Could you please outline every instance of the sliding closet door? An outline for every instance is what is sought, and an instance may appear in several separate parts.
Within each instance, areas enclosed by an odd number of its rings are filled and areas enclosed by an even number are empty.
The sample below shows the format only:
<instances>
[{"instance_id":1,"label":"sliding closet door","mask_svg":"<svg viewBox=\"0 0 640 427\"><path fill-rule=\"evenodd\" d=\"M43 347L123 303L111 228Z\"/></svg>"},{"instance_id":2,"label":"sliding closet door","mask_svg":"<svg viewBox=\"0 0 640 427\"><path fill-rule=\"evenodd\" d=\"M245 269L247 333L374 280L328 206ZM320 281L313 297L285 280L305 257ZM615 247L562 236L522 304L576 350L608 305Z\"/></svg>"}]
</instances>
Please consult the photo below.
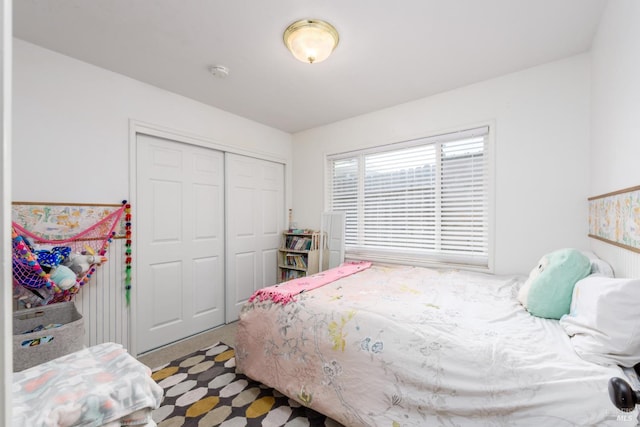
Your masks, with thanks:
<instances>
[{"instance_id":1,"label":"sliding closet door","mask_svg":"<svg viewBox=\"0 0 640 427\"><path fill-rule=\"evenodd\" d=\"M277 252L280 242L280 233L284 228L284 166L278 163L227 153L225 159L226 216L227 220L226 235L227 248L226 267L226 300L226 323L237 320L241 306L257 289L276 283L277 259Z\"/></svg>"},{"instance_id":2,"label":"sliding closet door","mask_svg":"<svg viewBox=\"0 0 640 427\"><path fill-rule=\"evenodd\" d=\"M137 349L138 354L181 339L224 323L224 154L219 151L145 135L137 135L137 228L136 233L138 249L135 254L138 269L136 285Z\"/></svg>"}]
</instances>

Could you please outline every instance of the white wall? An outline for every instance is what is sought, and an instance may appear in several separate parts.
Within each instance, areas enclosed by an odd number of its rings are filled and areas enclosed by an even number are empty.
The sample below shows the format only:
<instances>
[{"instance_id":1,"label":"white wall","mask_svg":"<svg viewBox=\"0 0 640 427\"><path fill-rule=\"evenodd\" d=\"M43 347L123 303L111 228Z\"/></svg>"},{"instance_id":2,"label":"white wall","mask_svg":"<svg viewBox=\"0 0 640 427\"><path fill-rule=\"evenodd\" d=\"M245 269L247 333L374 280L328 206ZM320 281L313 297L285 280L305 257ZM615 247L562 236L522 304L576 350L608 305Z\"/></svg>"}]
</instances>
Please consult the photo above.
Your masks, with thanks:
<instances>
[{"instance_id":1,"label":"white wall","mask_svg":"<svg viewBox=\"0 0 640 427\"><path fill-rule=\"evenodd\" d=\"M589 174L590 55L584 54L459 89L299 133L294 135L293 200L294 219L300 227L318 227L323 206L324 155L420 137L490 121L496 123L495 154L495 233L494 272L527 274L544 253L563 247L587 248L587 205Z\"/></svg>"},{"instance_id":2,"label":"white wall","mask_svg":"<svg viewBox=\"0 0 640 427\"><path fill-rule=\"evenodd\" d=\"M629 187L640 185L640 2L636 0L617 0L608 2L592 47L592 148L590 189L593 196Z\"/></svg>"},{"instance_id":3,"label":"white wall","mask_svg":"<svg viewBox=\"0 0 640 427\"><path fill-rule=\"evenodd\" d=\"M221 144L291 161L291 136L286 133L163 90L20 40L14 39L14 96L13 193L14 200L27 201L117 203L129 195L129 119L162 126L214 141Z\"/></svg>"},{"instance_id":4,"label":"white wall","mask_svg":"<svg viewBox=\"0 0 640 427\"><path fill-rule=\"evenodd\" d=\"M2 307L0 314L1 321L0 334L0 426L11 426L12 413L11 402L12 382L8 380L12 375L13 370L12 341L13 334L12 319L12 285L10 247L11 249L10 226L11 172L11 117L12 89L11 91L12 71L12 4L10 0L1 0L0 5L0 96L2 104L0 111L0 189L2 200L2 206L0 210L0 239L2 247L0 251L0 303Z\"/></svg>"},{"instance_id":5,"label":"white wall","mask_svg":"<svg viewBox=\"0 0 640 427\"><path fill-rule=\"evenodd\" d=\"M640 2L636 0L616 0L608 2L592 47L592 116L590 197L622 189L640 185ZM596 253L610 262L618 276L640 277L640 255L594 240L590 243Z\"/></svg>"}]
</instances>

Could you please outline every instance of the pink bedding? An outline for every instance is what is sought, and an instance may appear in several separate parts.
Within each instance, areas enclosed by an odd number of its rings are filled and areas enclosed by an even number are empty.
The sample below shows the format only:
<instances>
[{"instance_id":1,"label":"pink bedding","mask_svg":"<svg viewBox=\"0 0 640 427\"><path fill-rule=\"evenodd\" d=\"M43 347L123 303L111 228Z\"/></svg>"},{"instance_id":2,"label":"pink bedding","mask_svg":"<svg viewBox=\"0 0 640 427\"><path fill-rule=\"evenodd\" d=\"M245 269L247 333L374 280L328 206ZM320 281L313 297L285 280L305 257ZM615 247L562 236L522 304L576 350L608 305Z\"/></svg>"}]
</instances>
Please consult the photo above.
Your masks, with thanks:
<instances>
[{"instance_id":1,"label":"pink bedding","mask_svg":"<svg viewBox=\"0 0 640 427\"><path fill-rule=\"evenodd\" d=\"M569 338L556 321L532 316L520 305L515 297L524 278L498 276L412 267L388 268L374 265L370 268L297 296L296 300L285 305L257 299L243 307L237 329L236 360L238 370L347 426L467 426L490 425L519 426L636 426L638 412L622 413L608 400L607 385L610 377L627 377L620 368L599 366L582 360L574 351Z\"/></svg>"},{"instance_id":2,"label":"pink bedding","mask_svg":"<svg viewBox=\"0 0 640 427\"><path fill-rule=\"evenodd\" d=\"M295 296L303 292L309 291L325 285L339 279L364 270L371 266L371 262L350 262L344 263L338 267L306 277L297 278L283 283L257 290L249 299L249 303L255 300L261 301L270 300L277 303L286 304L295 300Z\"/></svg>"}]
</instances>

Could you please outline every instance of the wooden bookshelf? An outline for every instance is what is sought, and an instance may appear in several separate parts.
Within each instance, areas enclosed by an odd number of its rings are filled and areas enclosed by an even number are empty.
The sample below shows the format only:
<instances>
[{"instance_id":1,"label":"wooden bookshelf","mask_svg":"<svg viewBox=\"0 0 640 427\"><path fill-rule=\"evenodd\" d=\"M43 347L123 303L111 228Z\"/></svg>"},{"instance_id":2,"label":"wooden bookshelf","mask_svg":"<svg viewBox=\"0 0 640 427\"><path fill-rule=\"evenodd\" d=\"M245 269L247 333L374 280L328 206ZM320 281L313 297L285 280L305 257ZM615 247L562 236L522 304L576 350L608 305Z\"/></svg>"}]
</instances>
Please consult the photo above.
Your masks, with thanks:
<instances>
[{"instance_id":1,"label":"wooden bookshelf","mask_svg":"<svg viewBox=\"0 0 640 427\"><path fill-rule=\"evenodd\" d=\"M282 233L282 238L280 247L278 251L278 269L277 276L278 282L282 282L309 275L319 272L319 260L321 240L319 232L305 230L300 232L287 231Z\"/></svg>"}]
</instances>

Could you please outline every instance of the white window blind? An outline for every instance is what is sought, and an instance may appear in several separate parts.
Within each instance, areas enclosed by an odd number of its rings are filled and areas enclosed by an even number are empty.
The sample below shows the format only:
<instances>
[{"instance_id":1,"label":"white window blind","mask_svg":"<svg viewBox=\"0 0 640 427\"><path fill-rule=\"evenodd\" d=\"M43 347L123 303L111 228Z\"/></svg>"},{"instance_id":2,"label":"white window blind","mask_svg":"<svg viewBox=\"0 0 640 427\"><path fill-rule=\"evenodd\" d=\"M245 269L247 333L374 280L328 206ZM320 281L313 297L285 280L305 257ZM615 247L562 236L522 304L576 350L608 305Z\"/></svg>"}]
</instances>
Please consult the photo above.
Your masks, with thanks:
<instances>
[{"instance_id":1,"label":"white window blind","mask_svg":"<svg viewBox=\"0 0 640 427\"><path fill-rule=\"evenodd\" d=\"M459 264L487 268L489 248L489 173L488 126L454 133L404 142L361 151L328 156L328 197L331 211L345 211L345 246L348 257L391 262L411 263L416 265Z\"/></svg>"}]
</instances>

